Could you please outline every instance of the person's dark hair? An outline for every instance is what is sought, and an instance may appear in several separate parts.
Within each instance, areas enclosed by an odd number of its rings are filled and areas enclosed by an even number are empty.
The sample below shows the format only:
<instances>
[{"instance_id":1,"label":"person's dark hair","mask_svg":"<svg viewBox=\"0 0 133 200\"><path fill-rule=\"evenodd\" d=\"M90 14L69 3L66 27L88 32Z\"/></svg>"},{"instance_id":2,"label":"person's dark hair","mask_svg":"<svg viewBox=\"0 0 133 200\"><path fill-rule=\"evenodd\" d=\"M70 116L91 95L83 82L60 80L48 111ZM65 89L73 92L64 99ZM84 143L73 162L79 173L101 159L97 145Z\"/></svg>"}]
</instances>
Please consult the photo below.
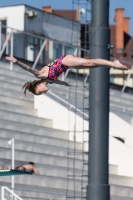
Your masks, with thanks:
<instances>
[{"instance_id":1,"label":"person's dark hair","mask_svg":"<svg viewBox=\"0 0 133 200\"><path fill-rule=\"evenodd\" d=\"M30 164L34 166L34 163L32 162L27 163Z\"/></svg>"},{"instance_id":2,"label":"person's dark hair","mask_svg":"<svg viewBox=\"0 0 133 200\"><path fill-rule=\"evenodd\" d=\"M32 81L28 82L27 82L23 85L22 89L25 90L23 92L25 95L26 97L26 94L27 90L32 93L36 95L35 93L35 89L37 85L38 84L43 82L43 80L33 80L35 81L30 82Z\"/></svg>"}]
</instances>

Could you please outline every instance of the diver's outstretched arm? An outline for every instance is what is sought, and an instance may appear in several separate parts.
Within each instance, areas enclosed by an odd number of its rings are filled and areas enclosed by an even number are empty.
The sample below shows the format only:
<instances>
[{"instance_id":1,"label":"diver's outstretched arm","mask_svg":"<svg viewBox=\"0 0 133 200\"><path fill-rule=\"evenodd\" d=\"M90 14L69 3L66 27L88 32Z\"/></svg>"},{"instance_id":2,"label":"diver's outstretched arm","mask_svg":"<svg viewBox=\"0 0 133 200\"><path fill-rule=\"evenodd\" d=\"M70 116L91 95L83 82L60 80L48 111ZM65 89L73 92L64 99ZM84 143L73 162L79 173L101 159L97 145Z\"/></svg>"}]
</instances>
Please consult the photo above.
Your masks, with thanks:
<instances>
[{"instance_id":1,"label":"diver's outstretched arm","mask_svg":"<svg viewBox=\"0 0 133 200\"><path fill-rule=\"evenodd\" d=\"M33 171L35 174L39 174L39 171L34 167L33 166Z\"/></svg>"},{"instance_id":2,"label":"diver's outstretched arm","mask_svg":"<svg viewBox=\"0 0 133 200\"><path fill-rule=\"evenodd\" d=\"M40 71L36 69L32 68L29 66L19 61L15 58L9 55L10 56L6 56L5 59L11 61L16 64L18 65L23 69L27 71L28 71L36 76L39 76L40 75Z\"/></svg>"}]
</instances>

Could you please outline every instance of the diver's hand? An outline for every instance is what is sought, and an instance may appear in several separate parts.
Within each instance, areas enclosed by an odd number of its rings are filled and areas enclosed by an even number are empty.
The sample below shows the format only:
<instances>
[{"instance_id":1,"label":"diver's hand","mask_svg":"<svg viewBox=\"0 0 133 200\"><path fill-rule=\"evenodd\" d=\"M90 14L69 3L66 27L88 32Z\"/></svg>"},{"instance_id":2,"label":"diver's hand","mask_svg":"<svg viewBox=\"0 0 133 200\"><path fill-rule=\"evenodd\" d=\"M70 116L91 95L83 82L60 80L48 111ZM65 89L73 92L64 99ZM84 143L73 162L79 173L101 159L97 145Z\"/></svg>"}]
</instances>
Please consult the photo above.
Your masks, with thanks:
<instances>
[{"instance_id":1,"label":"diver's hand","mask_svg":"<svg viewBox=\"0 0 133 200\"><path fill-rule=\"evenodd\" d=\"M10 56L6 56L5 59L13 62L14 63L18 62L17 61L17 59L12 56L8 55Z\"/></svg>"}]
</instances>

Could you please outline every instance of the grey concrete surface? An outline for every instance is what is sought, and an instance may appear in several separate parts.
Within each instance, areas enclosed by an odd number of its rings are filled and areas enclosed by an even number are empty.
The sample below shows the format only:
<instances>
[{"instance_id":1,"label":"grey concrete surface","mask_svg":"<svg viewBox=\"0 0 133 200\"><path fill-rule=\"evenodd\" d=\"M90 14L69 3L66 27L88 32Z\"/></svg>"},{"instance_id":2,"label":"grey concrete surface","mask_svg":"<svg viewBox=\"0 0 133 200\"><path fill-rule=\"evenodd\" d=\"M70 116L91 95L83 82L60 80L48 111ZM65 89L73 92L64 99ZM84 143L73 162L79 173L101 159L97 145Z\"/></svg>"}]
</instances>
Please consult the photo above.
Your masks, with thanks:
<instances>
[{"instance_id":1,"label":"grey concrete surface","mask_svg":"<svg viewBox=\"0 0 133 200\"><path fill-rule=\"evenodd\" d=\"M11 147L8 146L7 141L14 136L16 142L15 145L15 154L16 164L23 164L28 162L26 161L31 161L35 162L35 166L39 169L41 175L25 176L15 177L15 186L19 188L27 188L33 190L33 189L47 191L54 191L66 194L67 184L67 178L68 172L71 176L73 173L74 162L71 155L69 159L69 171L68 168L68 159L67 155L68 149L68 132L54 129L52 127L52 121L46 119L38 118L36 114L37 112L33 107L33 94L28 94L26 99L24 96L21 89L23 84L27 81L36 79L34 76L19 68L19 66L14 65L13 71L10 71L9 64L3 62L0 66L0 123L0 163L5 162L5 165L11 163ZM111 190L111 200L131 200L133 197L133 178L118 176L118 167L114 165L110 165L109 168L110 175L109 176L109 181ZM131 123L132 119L133 103L133 96L129 94L122 94L118 91L110 90L110 110L119 116L123 116L124 119ZM68 101L68 87L53 85L49 85L50 89L65 100ZM74 185L74 181L73 177L69 177L69 193L73 194L74 188L75 187L77 195L81 195L81 177L76 177L75 186ZM81 176L83 167L82 156L75 155L75 173ZM11 186L11 177L0 177L0 185L4 185ZM78 107L82 107L83 103L83 96L82 98L83 91L78 91ZM38 199L45 199L49 198L49 194L44 196L35 193L33 196ZM73 89L70 96L71 97L70 101L74 106L75 102L75 90ZM77 151L82 151L82 143L77 143L76 146ZM73 151L74 143L70 141L70 150ZM87 165L84 165L84 173L87 174ZM53 195L53 199L63 199L64 197L57 198ZM88 106L88 101L85 102L85 107ZM26 194L24 195L22 191L21 194L26 198ZM84 188L87 184L85 180L84 184ZM81 85L80 80L77 84ZM73 79L73 84L75 84Z\"/></svg>"}]
</instances>

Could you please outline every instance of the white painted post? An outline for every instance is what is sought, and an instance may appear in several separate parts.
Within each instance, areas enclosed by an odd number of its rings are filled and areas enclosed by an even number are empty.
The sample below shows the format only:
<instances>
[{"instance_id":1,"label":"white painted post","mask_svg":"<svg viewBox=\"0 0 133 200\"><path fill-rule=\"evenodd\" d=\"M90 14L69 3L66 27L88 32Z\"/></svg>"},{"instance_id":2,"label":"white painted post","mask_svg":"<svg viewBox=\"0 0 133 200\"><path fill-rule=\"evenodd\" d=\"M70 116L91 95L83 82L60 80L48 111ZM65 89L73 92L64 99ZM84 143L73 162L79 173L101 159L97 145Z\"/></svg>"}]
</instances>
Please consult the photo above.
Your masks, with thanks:
<instances>
[{"instance_id":1,"label":"white painted post","mask_svg":"<svg viewBox=\"0 0 133 200\"><path fill-rule=\"evenodd\" d=\"M16 168L15 167L15 141L13 137L12 139L7 142L9 143L7 144L12 145L12 169ZM11 184L12 192L14 192L14 176L12 176L12 183ZM13 200L13 195L12 198Z\"/></svg>"},{"instance_id":2,"label":"white painted post","mask_svg":"<svg viewBox=\"0 0 133 200\"><path fill-rule=\"evenodd\" d=\"M122 89L122 94L124 92L128 81L133 71L133 64L130 71L130 73L128 75L126 80Z\"/></svg>"},{"instance_id":3,"label":"white painted post","mask_svg":"<svg viewBox=\"0 0 133 200\"><path fill-rule=\"evenodd\" d=\"M39 52L33 65L32 68L35 68L38 61L43 50L46 44L47 40L44 40L44 41Z\"/></svg>"},{"instance_id":4,"label":"white painted post","mask_svg":"<svg viewBox=\"0 0 133 200\"><path fill-rule=\"evenodd\" d=\"M6 55L10 54L9 53L9 41L7 41L6 48ZM6 28L6 39L8 37L8 33Z\"/></svg>"},{"instance_id":5,"label":"white painted post","mask_svg":"<svg viewBox=\"0 0 133 200\"><path fill-rule=\"evenodd\" d=\"M4 188L2 186L1 191L1 200L4 200Z\"/></svg>"},{"instance_id":6,"label":"white painted post","mask_svg":"<svg viewBox=\"0 0 133 200\"><path fill-rule=\"evenodd\" d=\"M66 72L64 76L64 81L66 79L70 70L70 67ZM77 56L78 50L77 48L76 48L73 55L76 56Z\"/></svg>"},{"instance_id":7,"label":"white painted post","mask_svg":"<svg viewBox=\"0 0 133 200\"><path fill-rule=\"evenodd\" d=\"M13 32L12 30L11 37L11 44L10 55L13 56ZM10 69L12 72L13 68L13 62L10 61Z\"/></svg>"},{"instance_id":8,"label":"white painted post","mask_svg":"<svg viewBox=\"0 0 133 200\"><path fill-rule=\"evenodd\" d=\"M7 36L6 40L0 52L0 58L1 58L3 53L5 49L11 34L10 32Z\"/></svg>"},{"instance_id":9,"label":"white painted post","mask_svg":"<svg viewBox=\"0 0 133 200\"><path fill-rule=\"evenodd\" d=\"M0 20L0 52L2 48L1 40L2 42L2 25L1 27L2 24Z\"/></svg>"},{"instance_id":10,"label":"white painted post","mask_svg":"<svg viewBox=\"0 0 133 200\"><path fill-rule=\"evenodd\" d=\"M16 168L15 167L14 164L15 166L15 141L13 137L12 139L12 169ZM13 193L14 191L14 176L12 176L12 183Z\"/></svg>"},{"instance_id":11,"label":"white painted post","mask_svg":"<svg viewBox=\"0 0 133 200\"><path fill-rule=\"evenodd\" d=\"M18 200L16 199L20 200L24 200L21 198L13 192L8 188L4 186L2 186L1 193L2 200L6 200L4 197L4 192L5 190L9 192L15 199L13 200ZM9 140L9 142L10 142L10 141Z\"/></svg>"},{"instance_id":12,"label":"white painted post","mask_svg":"<svg viewBox=\"0 0 133 200\"><path fill-rule=\"evenodd\" d=\"M62 55L66 54L65 53L65 47L66 46L62 45ZM62 73L62 78L61 76L62 80L63 81L64 81L64 77L65 77L64 73Z\"/></svg>"},{"instance_id":13,"label":"white painted post","mask_svg":"<svg viewBox=\"0 0 133 200\"><path fill-rule=\"evenodd\" d=\"M65 53L65 45L62 45L62 55L66 54Z\"/></svg>"}]
</instances>

